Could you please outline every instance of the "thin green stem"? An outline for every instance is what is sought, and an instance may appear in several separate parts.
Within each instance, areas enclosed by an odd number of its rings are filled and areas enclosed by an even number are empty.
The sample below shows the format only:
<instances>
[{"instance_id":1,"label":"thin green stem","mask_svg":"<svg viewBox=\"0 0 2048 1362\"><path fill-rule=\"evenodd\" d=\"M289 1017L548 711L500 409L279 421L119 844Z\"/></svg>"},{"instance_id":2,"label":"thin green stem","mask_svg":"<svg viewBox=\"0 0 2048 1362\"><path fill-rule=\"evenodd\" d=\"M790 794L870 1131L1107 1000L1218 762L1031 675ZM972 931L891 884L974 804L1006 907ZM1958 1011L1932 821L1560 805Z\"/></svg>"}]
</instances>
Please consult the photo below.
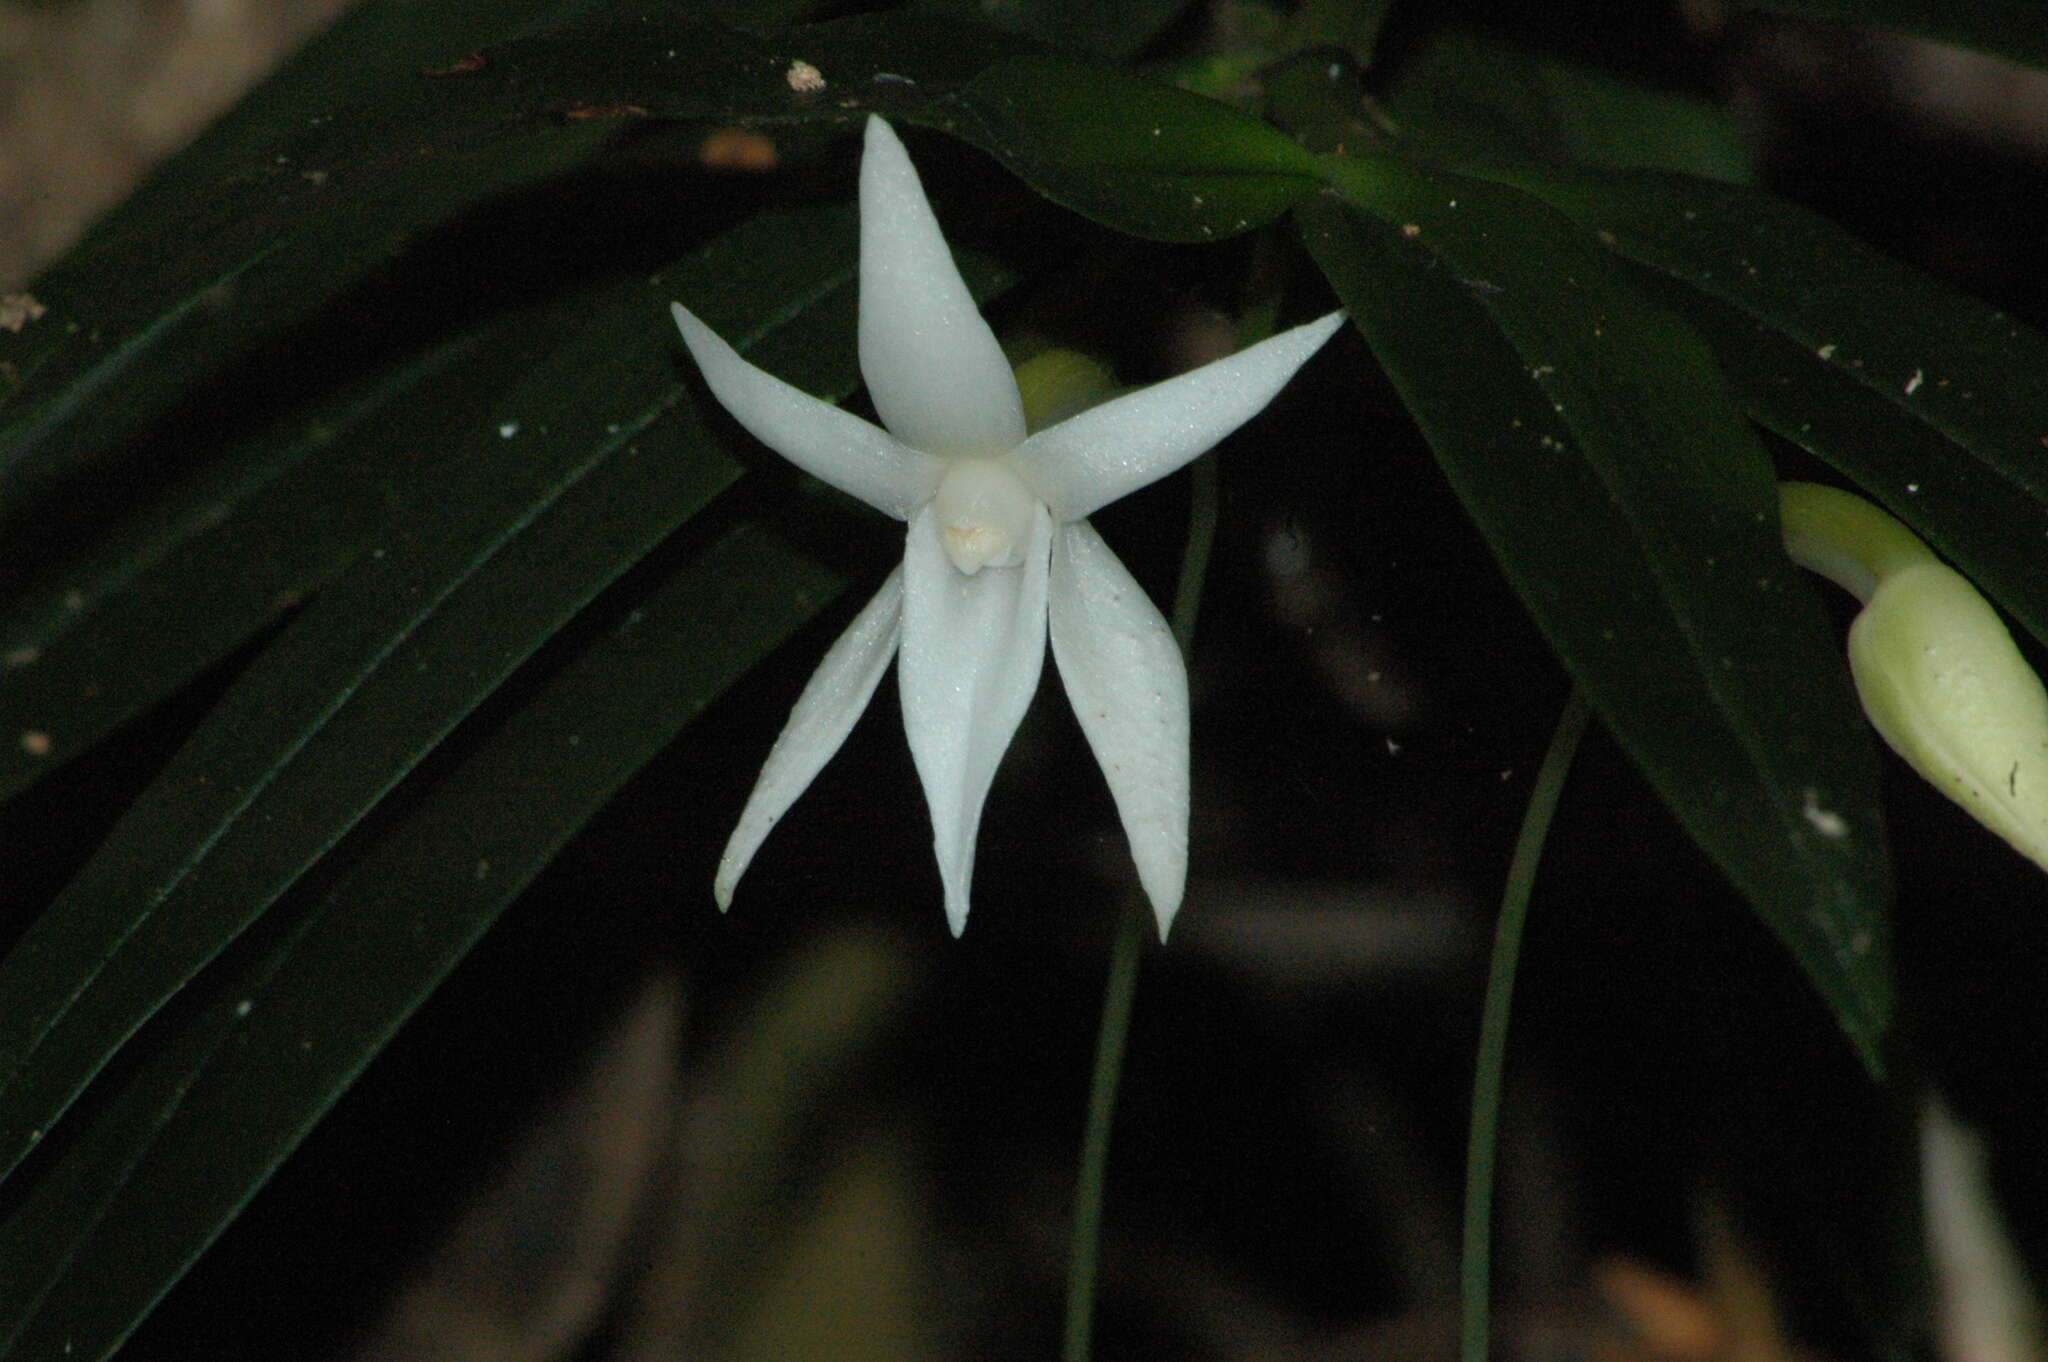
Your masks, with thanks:
<instances>
[{"instance_id":1,"label":"thin green stem","mask_svg":"<svg viewBox=\"0 0 2048 1362\"><path fill-rule=\"evenodd\" d=\"M1471 1109L1463 1228L1462 1301L1462 1356L1465 1362L1487 1362L1491 1328L1491 1224L1500 1103L1512 993L1533 882L1567 773L1590 716L1582 693L1574 689L1555 727L1546 756L1536 778L1506 878L1486 989Z\"/></svg>"},{"instance_id":2,"label":"thin green stem","mask_svg":"<svg viewBox=\"0 0 2048 1362\"><path fill-rule=\"evenodd\" d=\"M1087 1362L1091 1355L1101 1225L1111 1129L1126 1047L1145 928L1145 912L1136 898L1129 898L1121 912L1113 947L1100 1021L1079 1176L1077 1182L1071 1242L1063 1362Z\"/></svg>"},{"instance_id":3,"label":"thin green stem","mask_svg":"<svg viewBox=\"0 0 2048 1362\"><path fill-rule=\"evenodd\" d=\"M1881 581L1906 567L1939 561L1930 549L1899 521L1863 498L1838 488L1789 480L1779 485L1781 525L1787 553L1795 562L1832 580L1867 604Z\"/></svg>"},{"instance_id":4,"label":"thin green stem","mask_svg":"<svg viewBox=\"0 0 2048 1362\"><path fill-rule=\"evenodd\" d=\"M1202 456L1193 465L1188 537L1176 590L1171 622L1173 632L1184 658L1190 657L1201 597L1215 537L1219 512L1219 477L1216 457L1213 452Z\"/></svg>"},{"instance_id":5,"label":"thin green stem","mask_svg":"<svg viewBox=\"0 0 2048 1362\"><path fill-rule=\"evenodd\" d=\"M1076 1192L1069 1255L1069 1272L1062 1362L1090 1362L1102 1216L1113 1118L1126 1049L1140 963L1149 916L1140 898L1131 896L1120 913L1103 1000ZM1218 511L1218 477L1213 454L1195 463L1188 537L1172 613L1172 628L1184 656L1189 653L1215 533Z\"/></svg>"}]
</instances>

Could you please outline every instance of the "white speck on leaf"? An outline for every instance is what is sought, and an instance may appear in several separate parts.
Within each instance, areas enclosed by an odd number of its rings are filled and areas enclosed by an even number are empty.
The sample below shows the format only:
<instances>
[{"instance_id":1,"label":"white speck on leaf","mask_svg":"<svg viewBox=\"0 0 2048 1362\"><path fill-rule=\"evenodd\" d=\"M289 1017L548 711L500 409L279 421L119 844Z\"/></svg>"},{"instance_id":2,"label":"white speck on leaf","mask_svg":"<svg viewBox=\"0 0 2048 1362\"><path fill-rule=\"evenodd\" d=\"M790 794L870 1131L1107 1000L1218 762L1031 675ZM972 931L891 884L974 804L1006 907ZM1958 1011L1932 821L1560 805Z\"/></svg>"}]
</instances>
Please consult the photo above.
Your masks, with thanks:
<instances>
[{"instance_id":1,"label":"white speck on leaf","mask_svg":"<svg viewBox=\"0 0 2048 1362\"><path fill-rule=\"evenodd\" d=\"M501 422L497 429L501 438L509 440L517 435L520 429L519 423L513 421Z\"/></svg>"},{"instance_id":2,"label":"white speck on leaf","mask_svg":"<svg viewBox=\"0 0 2048 1362\"><path fill-rule=\"evenodd\" d=\"M0 295L0 329L19 334L28 324L38 320L47 314L48 308L31 293L22 292Z\"/></svg>"},{"instance_id":3,"label":"white speck on leaf","mask_svg":"<svg viewBox=\"0 0 2048 1362\"><path fill-rule=\"evenodd\" d=\"M788 67L785 78L789 87L793 92L801 94L814 93L825 88L827 83L818 67L800 59L793 59Z\"/></svg>"},{"instance_id":4,"label":"white speck on leaf","mask_svg":"<svg viewBox=\"0 0 2048 1362\"><path fill-rule=\"evenodd\" d=\"M1802 814L1812 827L1823 836L1832 839L1841 839L1848 834L1848 823L1839 813L1823 807L1819 802L1818 791L1808 787L1803 793Z\"/></svg>"},{"instance_id":5,"label":"white speck on leaf","mask_svg":"<svg viewBox=\"0 0 2048 1362\"><path fill-rule=\"evenodd\" d=\"M1924 383L1924 371L1916 369L1904 385L1904 393L1908 396L1914 395Z\"/></svg>"}]
</instances>

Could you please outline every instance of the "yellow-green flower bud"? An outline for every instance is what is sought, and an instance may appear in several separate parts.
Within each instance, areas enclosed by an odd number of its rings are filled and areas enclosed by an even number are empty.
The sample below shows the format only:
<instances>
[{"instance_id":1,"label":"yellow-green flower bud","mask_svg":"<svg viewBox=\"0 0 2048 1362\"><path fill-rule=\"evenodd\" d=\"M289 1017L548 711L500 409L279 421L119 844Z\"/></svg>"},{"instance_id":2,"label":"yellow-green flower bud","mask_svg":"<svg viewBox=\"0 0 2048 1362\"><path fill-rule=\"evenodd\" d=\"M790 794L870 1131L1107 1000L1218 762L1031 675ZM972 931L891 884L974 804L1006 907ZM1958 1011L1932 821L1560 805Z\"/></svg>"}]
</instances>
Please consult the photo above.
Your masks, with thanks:
<instances>
[{"instance_id":1,"label":"yellow-green flower bud","mask_svg":"<svg viewBox=\"0 0 2048 1362\"><path fill-rule=\"evenodd\" d=\"M1117 394L1118 388L1107 366L1093 357L1066 349L1050 349L1036 354L1014 368L1028 429L1033 432L1056 424Z\"/></svg>"},{"instance_id":2,"label":"yellow-green flower bud","mask_svg":"<svg viewBox=\"0 0 2048 1362\"><path fill-rule=\"evenodd\" d=\"M1892 517L1843 491L1789 482L1780 491L1787 548L1793 559L1855 591L1866 602L1850 631L1848 653L1855 684L1869 720L1892 748L1928 781L2030 859L2048 870L2048 691L2020 654L2000 616L1965 577L1940 561Z\"/></svg>"}]
</instances>

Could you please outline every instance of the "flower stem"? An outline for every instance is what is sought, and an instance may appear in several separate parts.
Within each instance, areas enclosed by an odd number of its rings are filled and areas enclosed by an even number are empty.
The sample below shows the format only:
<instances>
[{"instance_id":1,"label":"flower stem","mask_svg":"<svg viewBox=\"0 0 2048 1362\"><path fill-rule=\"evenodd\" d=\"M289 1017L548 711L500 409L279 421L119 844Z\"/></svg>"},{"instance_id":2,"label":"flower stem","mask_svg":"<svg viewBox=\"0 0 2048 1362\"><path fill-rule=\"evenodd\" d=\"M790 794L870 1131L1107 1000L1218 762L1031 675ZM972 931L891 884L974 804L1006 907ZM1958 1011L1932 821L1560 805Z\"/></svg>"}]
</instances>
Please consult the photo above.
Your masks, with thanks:
<instances>
[{"instance_id":1,"label":"flower stem","mask_svg":"<svg viewBox=\"0 0 2048 1362\"><path fill-rule=\"evenodd\" d=\"M1904 567L1937 560L1931 551L1898 520L1861 498L1833 487L1790 481L1779 484L1781 521L1787 553L1795 562L1832 580L1867 604L1881 580Z\"/></svg>"},{"instance_id":2,"label":"flower stem","mask_svg":"<svg viewBox=\"0 0 2048 1362\"><path fill-rule=\"evenodd\" d=\"M1530 796L1505 883L1486 988L1472 1100L1466 1174L1461 1285L1463 1362L1486 1362L1491 1330L1491 1223L1500 1102L1513 986L1534 878L1569 767L1589 719L1583 693L1574 688L1560 715Z\"/></svg>"},{"instance_id":3,"label":"flower stem","mask_svg":"<svg viewBox=\"0 0 2048 1362\"><path fill-rule=\"evenodd\" d=\"M1111 1130L1149 914L1139 896L1131 895L1119 915L1103 1001L1073 1213L1062 1362L1090 1362L1102 1216ZM1218 476L1213 453L1195 462L1188 537L1171 618L1174 635L1185 657L1189 653L1216 529L1218 510Z\"/></svg>"},{"instance_id":4,"label":"flower stem","mask_svg":"<svg viewBox=\"0 0 2048 1362\"><path fill-rule=\"evenodd\" d=\"M1120 913L1102 1007L1074 1211L1070 1252L1063 1362L1088 1362L1091 1352L1101 1224L1111 1127L1127 1042L1146 918L1137 897L1130 897Z\"/></svg>"},{"instance_id":5,"label":"flower stem","mask_svg":"<svg viewBox=\"0 0 2048 1362\"><path fill-rule=\"evenodd\" d=\"M1219 512L1218 471L1214 451L1200 457L1192 466L1192 484L1188 537L1177 585L1171 620L1172 631L1185 659L1190 657L1201 597L1215 537Z\"/></svg>"}]
</instances>

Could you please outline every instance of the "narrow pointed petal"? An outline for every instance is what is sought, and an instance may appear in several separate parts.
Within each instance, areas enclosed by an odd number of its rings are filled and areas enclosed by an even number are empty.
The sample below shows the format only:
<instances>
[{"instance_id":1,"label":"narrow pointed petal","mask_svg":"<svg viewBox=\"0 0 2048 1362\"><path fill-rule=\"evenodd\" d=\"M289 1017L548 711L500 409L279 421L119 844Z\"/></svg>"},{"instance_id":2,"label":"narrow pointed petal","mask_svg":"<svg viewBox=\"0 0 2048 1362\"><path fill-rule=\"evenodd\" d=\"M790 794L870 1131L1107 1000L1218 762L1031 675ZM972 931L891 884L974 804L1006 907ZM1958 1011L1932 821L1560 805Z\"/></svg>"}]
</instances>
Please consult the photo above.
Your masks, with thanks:
<instances>
[{"instance_id":1,"label":"narrow pointed petal","mask_svg":"<svg viewBox=\"0 0 2048 1362\"><path fill-rule=\"evenodd\" d=\"M1259 412L1344 322L1345 314L1338 312L1273 337L1236 354L1089 409L1030 437L1013 455L1016 470L1062 522L1075 521L1189 463Z\"/></svg>"},{"instance_id":2,"label":"narrow pointed petal","mask_svg":"<svg viewBox=\"0 0 2048 1362\"><path fill-rule=\"evenodd\" d=\"M1085 520L1056 529L1050 572L1050 636L1059 673L1084 732L1107 779L1128 838L1141 883L1152 903L1163 940L1180 906L1185 888L1189 808L1189 701L1185 665L1167 622L1099 535Z\"/></svg>"},{"instance_id":3,"label":"narrow pointed petal","mask_svg":"<svg viewBox=\"0 0 2048 1362\"><path fill-rule=\"evenodd\" d=\"M837 751L868 704L901 639L903 573L900 568L892 572L880 590L833 645L802 692L785 727L775 743L722 856L715 876L714 893L721 910L729 908L737 883L768 833Z\"/></svg>"},{"instance_id":4,"label":"narrow pointed petal","mask_svg":"<svg viewBox=\"0 0 2048 1362\"><path fill-rule=\"evenodd\" d=\"M867 124L860 185L860 233L859 363L875 407L887 429L906 444L932 454L995 457L1015 447L1024 437L1022 406L1011 368L960 276L905 149L887 122L871 115Z\"/></svg>"},{"instance_id":5,"label":"narrow pointed petal","mask_svg":"<svg viewBox=\"0 0 2048 1362\"><path fill-rule=\"evenodd\" d=\"M809 474L897 519L905 520L934 493L943 470L940 460L907 446L866 420L805 393L750 363L679 303L672 303L672 316L715 397L738 422L763 443Z\"/></svg>"},{"instance_id":6,"label":"narrow pointed petal","mask_svg":"<svg viewBox=\"0 0 2048 1362\"><path fill-rule=\"evenodd\" d=\"M1022 563L1014 567L985 569L969 577L956 569L945 554L931 507L911 519L904 566L903 632L899 676L906 734L930 809L949 925L956 936L963 930L968 910L979 818L996 769L1037 687L1045 653L1048 561L1053 524L1044 509L1038 507Z\"/></svg>"}]
</instances>

